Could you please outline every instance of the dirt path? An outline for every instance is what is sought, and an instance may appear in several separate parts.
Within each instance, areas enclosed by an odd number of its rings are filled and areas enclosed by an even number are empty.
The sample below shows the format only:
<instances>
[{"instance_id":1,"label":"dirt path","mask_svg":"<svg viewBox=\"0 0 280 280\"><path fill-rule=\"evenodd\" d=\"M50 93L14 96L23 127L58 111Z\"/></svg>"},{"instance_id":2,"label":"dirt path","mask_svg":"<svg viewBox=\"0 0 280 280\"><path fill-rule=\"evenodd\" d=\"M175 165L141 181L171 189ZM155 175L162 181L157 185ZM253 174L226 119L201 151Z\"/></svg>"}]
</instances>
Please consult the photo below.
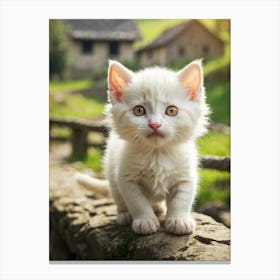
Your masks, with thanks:
<instances>
[{"instance_id":1,"label":"dirt path","mask_svg":"<svg viewBox=\"0 0 280 280\"><path fill-rule=\"evenodd\" d=\"M68 163L67 158L71 153L71 145L66 143L60 144L52 143L50 146L50 188L55 188L63 185L63 187L79 187L75 181L74 176L76 172L82 170L83 173L89 174L93 177L94 173L91 169L81 169L84 167L81 162Z\"/></svg>"}]
</instances>

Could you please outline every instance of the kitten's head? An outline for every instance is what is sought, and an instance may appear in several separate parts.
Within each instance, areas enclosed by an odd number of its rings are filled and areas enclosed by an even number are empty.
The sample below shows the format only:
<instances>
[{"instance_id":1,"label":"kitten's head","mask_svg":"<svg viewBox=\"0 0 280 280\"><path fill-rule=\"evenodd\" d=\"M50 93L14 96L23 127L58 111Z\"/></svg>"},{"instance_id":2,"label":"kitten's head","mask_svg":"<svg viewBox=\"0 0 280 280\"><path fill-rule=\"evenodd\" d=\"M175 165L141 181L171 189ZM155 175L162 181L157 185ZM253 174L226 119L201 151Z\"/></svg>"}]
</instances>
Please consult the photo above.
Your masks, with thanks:
<instances>
[{"instance_id":1,"label":"kitten's head","mask_svg":"<svg viewBox=\"0 0 280 280\"><path fill-rule=\"evenodd\" d=\"M150 68L134 73L116 61L110 61L108 73L109 98L111 103L109 113L112 119L114 128L121 138L133 143L139 142L142 145L149 145L155 147L185 142L189 139L201 135L205 130L206 123L208 112L208 108L205 102L205 97L203 83L203 72L200 60L191 63L178 72L176 72L163 68L156 67Z\"/></svg>"}]
</instances>

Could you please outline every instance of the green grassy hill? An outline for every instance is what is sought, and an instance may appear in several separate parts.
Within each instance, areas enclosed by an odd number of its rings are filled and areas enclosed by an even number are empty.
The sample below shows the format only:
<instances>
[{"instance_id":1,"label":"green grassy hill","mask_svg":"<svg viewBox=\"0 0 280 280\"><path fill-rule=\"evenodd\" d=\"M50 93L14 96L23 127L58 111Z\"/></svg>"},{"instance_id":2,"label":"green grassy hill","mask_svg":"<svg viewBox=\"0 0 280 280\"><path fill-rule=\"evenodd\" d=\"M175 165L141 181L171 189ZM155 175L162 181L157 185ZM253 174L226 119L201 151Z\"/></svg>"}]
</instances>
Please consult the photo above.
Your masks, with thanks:
<instances>
[{"instance_id":1,"label":"green grassy hill","mask_svg":"<svg viewBox=\"0 0 280 280\"><path fill-rule=\"evenodd\" d=\"M172 27L185 21L184 19L144 19L142 20L137 20L139 28L143 36L142 40L135 43L135 48L138 49L148 44L161 34L164 31L168 28Z\"/></svg>"}]
</instances>

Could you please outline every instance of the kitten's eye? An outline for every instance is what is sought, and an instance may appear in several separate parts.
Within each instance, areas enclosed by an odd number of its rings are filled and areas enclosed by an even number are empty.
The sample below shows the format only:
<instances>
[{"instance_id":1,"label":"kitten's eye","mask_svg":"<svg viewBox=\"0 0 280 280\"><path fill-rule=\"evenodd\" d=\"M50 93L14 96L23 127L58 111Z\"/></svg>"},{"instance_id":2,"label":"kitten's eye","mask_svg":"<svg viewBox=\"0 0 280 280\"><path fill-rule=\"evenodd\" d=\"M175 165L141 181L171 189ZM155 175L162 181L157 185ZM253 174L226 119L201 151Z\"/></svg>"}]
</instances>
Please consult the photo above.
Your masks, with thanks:
<instances>
[{"instance_id":1,"label":"kitten's eye","mask_svg":"<svg viewBox=\"0 0 280 280\"><path fill-rule=\"evenodd\" d=\"M176 116L178 113L178 108L176 106L172 105L171 105L167 107L165 113L169 116Z\"/></svg>"},{"instance_id":2,"label":"kitten's eye","mask_svg":"<svg viewBox=\"0 0 280 280\"><path fill-rule=\"evenodd\" d=\"M139 105L138 105L134 107L133 110L133 111L136 116L140 116L145 115L146 111L145 113L145 108L143 106Z\"/></svg>"}]
</instances>

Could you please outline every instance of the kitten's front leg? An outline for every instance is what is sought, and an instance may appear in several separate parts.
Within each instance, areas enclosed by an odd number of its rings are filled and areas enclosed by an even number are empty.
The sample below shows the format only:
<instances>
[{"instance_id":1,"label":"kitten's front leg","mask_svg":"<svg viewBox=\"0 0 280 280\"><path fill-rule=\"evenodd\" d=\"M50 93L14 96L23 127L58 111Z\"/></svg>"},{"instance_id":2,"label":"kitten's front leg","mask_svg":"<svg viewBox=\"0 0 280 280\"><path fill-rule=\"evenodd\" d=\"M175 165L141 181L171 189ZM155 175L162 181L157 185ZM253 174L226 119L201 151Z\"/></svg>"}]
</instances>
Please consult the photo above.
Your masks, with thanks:
<instances>
[{"instance_id":1,"label":"kitten's front leg","mask_svg":"<svg viewBox=\"0 0 280 280\"><path fill-rule=\"evenodd\" d=\"M111 182L110 187L111 185L111 193L115 201L117 208L117 214L116 223L119 225L126 225L131 224L131 217L129 213L125 203L122 196L119 191L116 185Z\"/></svg>"},{"instance_id":2,"label":"kitten's front leg","mask_svg":"<svg viewBox=\"0 0 280 280\"><path fill-rule=\"evenodd\" d=\"M133 182L126 182L120 184L120 190L124 200L131 215L133 219L132 226L133 230L137 233L144 234L150 234L156 232L160 226L158 219L155 215L151 205L147 198L144 195L141 190L141 187L137 183Z\"/></svg>"},{"instance_id":3,"label":"kitten's front leg","mask_svg":"<svg viewBox=\"0 0 280 280\"><path fill-rule=\"evenodd\" d=\"M195 187L194 183L190 182L182 182L172 187L169 194L167 198L167 212L165 224L167 231L171 233L181 235L185 234L189 234L194 231L195 227L195 223L194 219L190 216L191 208L194 199L195 191Z\"/></svg>"}]
</instances>

